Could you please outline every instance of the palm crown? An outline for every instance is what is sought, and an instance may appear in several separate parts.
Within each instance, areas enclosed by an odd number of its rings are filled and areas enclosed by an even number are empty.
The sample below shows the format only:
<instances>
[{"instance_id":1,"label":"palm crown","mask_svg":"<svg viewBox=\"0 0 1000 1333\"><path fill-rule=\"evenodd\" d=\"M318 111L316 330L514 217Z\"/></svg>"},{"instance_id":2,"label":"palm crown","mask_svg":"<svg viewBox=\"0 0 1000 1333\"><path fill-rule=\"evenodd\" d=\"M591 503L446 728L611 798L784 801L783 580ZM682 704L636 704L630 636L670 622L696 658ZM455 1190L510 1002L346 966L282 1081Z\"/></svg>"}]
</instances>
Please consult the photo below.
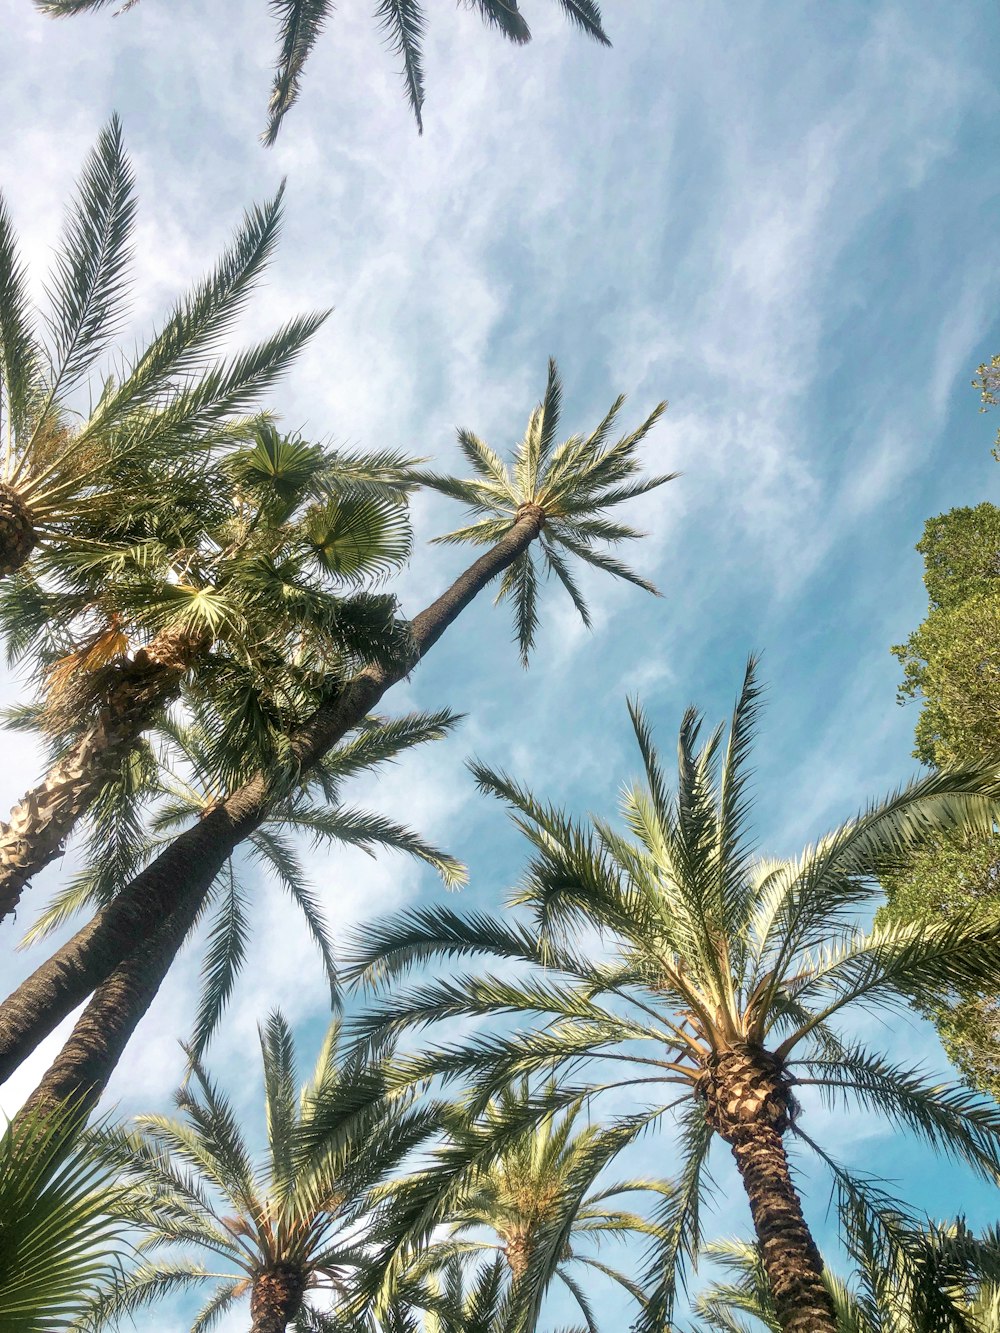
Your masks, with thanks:
<instances>
[{"instance_id":1,"label":"palm crown","mask_svg":"<svg viewBox=\"0 0 1000 1333\"><path fill-rule=\"evenodd\" d=\"M272 0L271 6L279 25L279 52L268 110L270 119L262 140L269 145L274 143L284 116L298 98L305 64L323 28L334 12L333 0ZM427 22L425 7L417 0L376 0L375 17L391 51L401 60L405 94L421 132L423 128L424 81L422 62L422 44ZM519 45L531 40L530 29L515 0L476 0L467 7L475 8L486 25ZM605 46L611 45L602 27L601 14L595 0L557 0L567 19ZM103 8L113 0L34 0L39 9L57 18ZM122 13L134 7L139 0L124 0L117 12Z\"/></svg>"},{"instance_id":2,"label":"palm crown","mask_svg":"<svg viewBox=\"0 0 1000 1333\"><path fill-rule=\"evenodd\" d=\"M606 517L606 512L675 478L677 473L642 477L639 446L666 409L661 401L636 429L615 439L612 434L625 399L620 395L595 430L587 436L575 435L557 444L563 390L555 362L550 360L545 395L532 413L524 437L517 446L510 466L487 444L467 429L458 432L459 447L476 474L467 481L416 470L420 483L462 502L482 518L435 540L449 544L493 545L526 513L536 513L543 524L539 538L540 557L530 544L505 571L496 600L513 603L516 634L523 662L527 664L538 624L537 603L540 572L554 575L568 593L585 624L590 625L590 614L571 569L573 558L655 594L654 586L603 549L644 535L636 529Z\"/></svg>"},{"instance_id":3,"label":"palm crown","mask_svg":"<svg viewBox=\"0 0 1000 1333\"><path fill-rule=\"evenodd\" d=\"M543 1297L554 1279L565 1285L589 1326L594 1318L579 1270L598 1272L613 1280L641 1304L644 1296L636 1283L598 1258L586 1242L656 1237L656 1224L619 1203L623 1195L646 1193L664 1198L672 1195L671 1183L652 1179L597 1181L623 1146L621 1127L581 1123L583 1102L555 1109L524 1129L533 1101L526 1081L504 1090L487 1105L482 1116L471 1120L461 1105L441 1113L450 1138L428 1170L413 1172L389 1190L390 1206L382 1225L390 1237L385 1255L390 1279L404 1256L404 1291L427 1272L434 1272L456 1259L502 1253L511 1279L505 1328L534 1328ZM440 1224L448 1226L448 1239L439 1239L407 1261L408 1245L418 1245ZM555 1087L550 1085L542 1095L555 1103ZM494 1239L482 1238L484 1228Z\"/></svg>"},{"instance_id":4,"label":"palm crown","mask_svg":"<svg viewBox=\"0 0 1000 1333\"><path fill-rule=\"evenodd\" d=\"M103 1150L132 1187L122 1211L140 1231L139 1252L146 1257L96 1301L85 1327L113 1325L166 1294L209 1286L212 1292L193 1323L193 1330L204 1330L247 1294L255 1333L280 1333L310 1300L311 1291L342 1292L354 1272L369 1262L360 1226L370 1192L426 1134L425 1117L385 1098L386 1084L380 1062L340 1053L338 1022L330 1027L311 1079L297 1095L294 1042L284 1018L275 1012L261 1029L267 1145L266 1160L255 1165L232 1105L196 1061L193 1086L176 1094L184 1120L154 1115L138 1117L136 1131L109 1134ZM210 1257L211 1269L194 1255Z\"/></svg>"},{"instance_id":5,"label":"palm crown","mask_svg":"<svg viewBox=\"0 0 1000 1333\"><path fill-rule=\"evenodd\" d=\"M744 1179L784 1328L833 1327L828 1297L821 1289L821 1267L788 1172L782 1137L789 1132L816 1149L843 1181L850 1178L801 1129L795 1089L815 1085L831 1100L848 1095L993 1178L1000 1167L1000 1113L964 1088L940 1085L838 1034L834 1021L850 1005L899 1002L916 990L995 981L1000 969L1000 930L965 918L904 928L863 929L854 914L877 893L876 875L942 829L989 827L997 814L997 778L991 770L946 771L910 783L789 860L755 859L748 844L748 758L759 697L751 662L726 744L720 728L699 747L700 718L689 710L679 737L677 794L671 796L646 722L637 706L631 712L647 781L627 788L622 802L629 838L599 818L582 825L502 776L476 765L480 785L507 800L536 853L515 902L533 911L527 925L428 909L370 929L355 969L363 977L397 976L424 959L465 954L517 959L533 973L524 983L491 974L428 982L373 1008L364 1030L385 1032L453 1015L515 1011L541 1020L536 1029L511 1036L484 1036L411 1059L405 1077L467 1073L482 1096L510 1077L546 1070L576 1075L562 1095L663 1087L669 1096L635 1118L635 1134L673 1109L679 1118L682 1150L677 1192L660 1213L665 1235L651 1277L659 1285L639 1327L668 1317L683 1256L697 1256L704 1162L713 1134L729 1142ZM573 944L580 931L606 941L608 959ZM603 1078L609 1057L617 1076Z\"/></svg>"},{"instance_id":6,"label":"palm crown","mask_svg":"<svg viewBox=\"0 0 1000 1333\"><path fill-rule=\"evenodd\" d=\"M190 488L190 472L169 466L181 456L193 461L197 449L246 433L249 411L286 368L326 315L298 317L256 346L225 359L216 350L242 310L275 244L280 218L281 190L268 204L247 214L233 244L212 273L179 303L145 349L106 378L83 415L74 410L75 399L125 318L135 205L133 179L117 119L111 119L86 162L56 258L45 342L39 336L7 206L0 206L0 577L20 570L40 541L57 550L84 542L91 551L126 536L137 510L148 512L152 494L160 506L168 504L170 487Z\"/></svg>"}]
</instances>

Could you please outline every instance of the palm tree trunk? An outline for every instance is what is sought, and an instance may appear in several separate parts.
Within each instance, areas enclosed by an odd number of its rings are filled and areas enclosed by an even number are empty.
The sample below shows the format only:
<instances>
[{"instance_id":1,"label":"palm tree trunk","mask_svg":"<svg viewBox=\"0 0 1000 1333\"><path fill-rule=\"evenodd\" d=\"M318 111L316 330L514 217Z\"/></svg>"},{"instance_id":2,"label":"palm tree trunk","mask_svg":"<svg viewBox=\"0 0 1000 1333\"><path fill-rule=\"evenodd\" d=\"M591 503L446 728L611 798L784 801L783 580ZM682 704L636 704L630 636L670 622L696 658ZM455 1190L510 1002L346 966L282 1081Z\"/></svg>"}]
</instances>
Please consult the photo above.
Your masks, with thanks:
<instances>
[{"instance_id":1,"label":"palm tree trunk","mask_svg":"<svg viewBox=\"0 0 1000 1333\"><path fill-rule=\"evenodd\" d=\"M17 572L28 560L38 540L30 511L15 489L8 484L0 481L0 578L5 578Z\"/></svg>"},{"instance_id":2,"label":"palm tree trunk","mask_svg":"<svg viewBox=\"0 0 1000 1333\"><path fill-rule=\"evenodd\" d=\"M737 1044L707 1057L696 1090L705 1103L706 1122L731 1146L749 1201L763 1263L783 1333L838 1333L833 1304L822 1276L823 1262L803 1216L800 1200L791 1178L782 1136L791 1122L794 1103L789 1080L781 1062L771 1053L753 1044Z\"/></svg>"},{"instance_id":3,"label":"palm tree trunk","mask_svg":"<svg viewBox=\"0 0 1000 1333\"><path fill-rule=\"evenodd\" d=\"M290 1267L280 1267L261 1274L254 1279L251 1296L251 1333L284 1333L288 1325L300 1311L305 1284L301 1270Z\"/></svg>"},{"instance_id":4,"label":"palm tree trunk","mask_svg":"<svg viewBox=\"0 0 1000 1333\"><path fill-rule=\"evenodd\" d=\"M112 901L0 1005L0 1081L5 1080L57 1024L115 973L137 948L154 939L161 925L176 913L196 916L215 878L233 851L265 818L274 795L273 783L259 774L176 839ZM301 771L306 771L349 731L359 725L390 687L405 677L479 593L526 549L542 530L544 512L533 506L525 508L507 534L412 621L412 648L407 660L392 669L370 666L360 672L295 734L291 749ZM145 1012L166 972L122 996L121 1023L131 1031L124 1010ZM121 1052L110 1048L103 1059L94 1059L88 1068L89 1088L105 1085Z\"/></svg>"},{"instance_id":5,"label":"palm tree trunk","mask_svg":"<svg viewBox=\"0 0 1000 1333\"><path fill-rule=\"evenodd\" d=\"M0 921L15 910L28 881L61 854L66 838L95 802L106 783L119 772L125 758L167 702L176 697L183 677L204 641L201 636L164 630L132 660L115 669L97 718L53 766L40 784L30 790L12 810L8 823L0 825Z\"/></svg>"},{"instance_id":6,"label":"palm tree trunk","mask_svg":"<svg viewBox=\"0 0 1000 1333\"><path fill-rule=\"evenodd\" d=\"M46 1074L16 1117L16 1123L37 1111L45 1116L71 1101L80 1115L86 1117L98 1101L131 1036L150 1005L199 912L190 903L164 922L154 937L135 949L96 990Z\"/></svg>"},{"instance_id":7,"label":"palm tree trunk","mask_svg":"<svg viewBox=\"0 0 1000 1333\"><path fill-rule=\"evenodd\" d=\"M781 1133L774 1126L764 1123L740 1128L730 1140L731 1149L746 1190L764 1266L777 1313L784 1333L837 1333L837 1323L830 1294L822 1278L823 1262L802 1214L801 1202L791 1178Z\"/></svg>"}]
</instances>

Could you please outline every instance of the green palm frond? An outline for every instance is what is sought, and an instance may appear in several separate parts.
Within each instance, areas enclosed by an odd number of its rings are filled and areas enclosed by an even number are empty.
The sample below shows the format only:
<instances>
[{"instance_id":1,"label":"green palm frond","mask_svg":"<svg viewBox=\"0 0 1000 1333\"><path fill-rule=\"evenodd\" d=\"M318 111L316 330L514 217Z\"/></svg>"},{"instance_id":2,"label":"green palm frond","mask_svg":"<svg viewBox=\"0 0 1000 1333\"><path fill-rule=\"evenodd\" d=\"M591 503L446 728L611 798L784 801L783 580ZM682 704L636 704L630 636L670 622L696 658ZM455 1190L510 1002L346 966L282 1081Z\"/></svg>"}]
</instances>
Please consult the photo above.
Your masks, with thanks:
<instances>
[{"instance_id":1,"label":"green palm frond","mask_svg":"<svg viewBox=\"0 0 1000 1333\"><path fill-rule=\"evenodd\" d=\"M48 390L48 403L53 402L60 391L65 392L86 372L117 331L124 314L132 226L135 212L134 179L125 151L120 123L115 115L100 135L83 169L76 200L68 216L64 236L56 254L51 300L52 369ZM43 408L39 419L44 420L47 411Z\"/></svg>"},{"instance_id":2,"label":"green palm frond","mask_svg":"<svg viewBox=\"0 0 1000 1333\"><path fill-rule=\"evenodd\" d=\"M478 517L476 522L435 539L448 544L468 543L479 545L495 542L527 510L538 510L544 517L539 555L528 548L506 571L496 600L512 602L516 636L523 663L527 664L538 627L537 599L541 577L551 575L564 587L586 625L591 621L586 601L574 577L568 556L656 594L656 587L600 547L641 536L637 531L605 522L605 512L672 479L676 473L640 478L639 447L666 409L660 402L638 428L612 442L612 432L625 399L619 398L597 428L587 437L575 436L557 445L562 399L562 385L555 362L550 360L545 392L509 465L473 432L462 430L458 436L459 448L476 475L467 481L414 469L421 483L463 503Z\"/></svg>"},{"instance_id":3,"label":"green palm frond","mask_svg":"<svg viewBox=\"0 0 1000 1333\"><path fill-rule=\"evenodd\" d=\"M261 138L268 147L275 142L283 117L297 99L304 65L332 10L331 0L269 0L271 11L278 23L279 35L279 56L268 106L268 126Z\"/></svg>"},{"instance_id":4,"label":"green palm frond","mask_svg":"<svg viewBox=\"0 0 1000 1333\"><path fill-rule=\"evenodd\" d=\"M268 108L268 124L261 138L268 147L275 142L285 115L299 97L304 66L335 7L331 0L267 0L278 30L278 52ZM389 49L401 60L405 95L421 131L424 94L422 66L422 40L427 26L423 6L416 0L375 0L374 14ZM527 44L532 34L515 0L467 0L467 7L474 9L487 26L517 44ZM572 25L604 46L610 46L595 0L557 0L561 9ZM117 13L125 13L137 4L139 0L33 0L41 12L57 19L100 10L112 3L118 3Z\"/></svg>"},{"instance_id":5,"label":"green palm frond","mask_svg":"<svg viewBox=\"0 0 1000 1333\"><path fill-rule=\"evenodd\" d=\"M202 965L201 992L190 1043L190 1059L200 1060L220 1020L246 956L250 932L246 911L246 896L237 881L230 860L223 872L223 883L214 919L208 931Z\"/></svg>"},{"instance_id":6,"label":"green palm frond","mask_svg":"<svg viewBox=\"0 0 1000 1333\"><path fill-rule=\"evenodd\" d=\"M28 426L41 380L40 352L34 327L26 271L19 257L12 221L5 201L0 195L0 388L2 400L0 415L5 447L10 450L13 440L22 437Z\"/></svg>"},{"instance_id":7,"label":"green palm frond","mask_svg":"<svg viewBox=\"0 0 1000 1333\"><path fill-rule=\"evenodd\" d=\"M306 541L325 572L347 584L387 577L402 567L410 553L412 538L407 509L392 498L383 499L363 494L337 499L311 512L306 519Z\"/></svg>"},{"instance_id":8,"label":"green palm frond","mask_svg":"<svg viewBox=\"0 0 1000 1333\"><path fill-rule=\"evenodd\" d=\"M118 1207L122 1191L109 1170L80 1139L78 1118L70 1107L53 1116L29 1115L8 1126L0 1139L0 1310L7 1327L44 1331L64 1329L77 1316L101 1283L115 1278L125 1227Z\"/></svg>"}]
</instances>

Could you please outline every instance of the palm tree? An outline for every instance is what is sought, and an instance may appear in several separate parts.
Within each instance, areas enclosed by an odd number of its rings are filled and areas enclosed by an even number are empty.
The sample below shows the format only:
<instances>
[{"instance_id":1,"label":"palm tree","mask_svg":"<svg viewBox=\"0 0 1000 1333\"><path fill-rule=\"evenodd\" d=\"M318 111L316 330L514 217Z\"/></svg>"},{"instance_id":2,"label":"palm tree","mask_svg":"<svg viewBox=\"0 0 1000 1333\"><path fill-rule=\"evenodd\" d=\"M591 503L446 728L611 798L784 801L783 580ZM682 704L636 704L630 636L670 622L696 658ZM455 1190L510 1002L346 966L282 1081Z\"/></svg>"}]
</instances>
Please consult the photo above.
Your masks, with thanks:
<instances>
[{"instance_id":1,"label":"palm tree","mask_svg":"<svg viewBox=\"0 0 1000 1333\"><path fill-rule=\"evenodd\" d=\"M324 313L295 318L264 341L226 360L215 351L245 305L272 251L278 234L282 190L263 207L251 210L215 270L175 306L164 325L140 353L105 376L85 415L78 412L79 393L120 327L126 311L135 206L133 179L118 120L112 117L86 161L67 220L48 287L51 308L44 321L47 337L40 338L8 208L0 199L0 579L18 572L40 546L47 554L46 570L59 569L59 555L126 538L136 506L149 508L148 477L183 455L246 431L247 412L282 373L326 317ZM165 467L162 483L169 483L173 473Z\"/></svg>"},{"instance_id":2,"label":"palm tree","mask_svg":"<svg viewBox=\"0 0 1000 1333\"><path fill-rule=\"evenodd\" d=\"M137 1250L144 1257L121 1278L106 1285L81 1327L112 1327L167 1294L208 1288L208 1297L191 1328L203 1329L242 1299L249 1296L252 1333L281 1333L318 1292L342 1293L352 1274L369 1262L362 1228L370 1193L427 1134L430 1119L401 1100L387 1100L383 1062L340 1051L340 1022L331 1024L311 1078L298 1095L294 1041L285 1019L275 1011L260 1029L268 1152L264 1161L255 1164L234 1108L196 1059L192 1065L193 1082L175 1097L184 1119L155 1115L138 1116L135 1131L108 1135L105 1150L129 1186L123 1212L140 1233Z\"/></svg>"},{"instance_id":3,"label":"palm tree","mask_svg":"<svg viewBox=\"0 0 1000 1333\"><path fill-rule=\"evenodd\" d=\"M789 1333L835 1329L834 1311L785 1152L787 1137L812 1147L843 1182L853 1180L802 1128L797 1090L814 1086L832 1101L850 1097L994 1179L1000 1163L1000 1111L962 1086L943 1086L838 1033L835 1022L850 1005L900 1003L916 989L994 981L1000 971L1000 923L989 927L963 918L919 926L864 929L854 914L877 896L876 876L938 832L989 827L998 814L996 773L982 768L938 773L895 791L790 860L754 858L749 842L748 761L759 695L751 660L726 744L720 727L699 746L701 718L689 709L679 736L677 792L672 796L640 707L629 706L647 781L627 788L622 806L629 837L600 819L579 823L499 774L474 765L480 785L508 802L536 852L515 902L532 910L526 924L429 908L369 926L356 954L355 975L393 979L421 961L465 955L519 960L528 977L462 976L428 982L379 1003L361 1026L362 1034L393 1032L454 1015L521 1013L538 1024L527 1031L477 1038L410 1058L401 1078L468 1074L472 1095L484 1097L510 1078L547 1070L567 1099L625 1088L655 1101L633 1116L634 1134L674 1116L680 1155L676 1194L656 1217L665 1232L648 1279L656 1284L636 1328L660 1328L670 1318L678 1276L700 1248L699 1210L708 1150L715 1135L729 1145L743 1182L780 1322ZM592 946L594 936L612 950L607 962Z\"/></svg>"},{"instance_id":4,"label":"palm tree","mask_svg":"<svg viewBox=\"0 0 1000 1333\"><path fill-rule=\"evenodd\" d=\"M65 1095L100 1092L136 1023L147 1008L220 871L237 846L258 827L282 795L282 782L263 770L219 799L206 816L179 836L0 1006L0 1078L6 1078L49 1031L89 996L93 996L59 1058L59 1085ZM508 494L500 498L487 484L470 483L476 505L494 504L493 544L408 625L409 647L403 659L392 666L372 664L335 688L306 723L290 734L285 753L290 770L308 774L344 736L361 725L392 685L405 678L481 591L521 559L546 528L550 510L560 533L569 533L582 559L607 566L601 545L639 535L605 520L606 512L670 479L642 477L638 449L666 406L660 403L639 427L615 440L611 435L623 401L619 399L592 434L556 445L562 389L554 363L550 365L546 393L515 453ZM482 541L484 530L477 524L471 531L451 535L455 539ZM44 1099L55 1084L44 1081L37 1094ZM521 575L520 588L534 588L532 577ZM615 561L611 573L626 574Z\"/></svg>"},{"instance_id":5,"label":"palm tree","mask_svg":"<svg viewBox=\"0 0 1000 1333\"><path fill-rule=\"evenodd\" d=\"M51 589L41 579L21 579L0 613L15 648L39 657L45 700L40 723L55 739L58 754L42 781L26 793L0 828L0 919L14 910L29 879L60 854L67 838L115 776L141 737L179 696L192 671L201 701L215 704L220 735L230 752L261 761L280 729L317 701L307 682L400 651L391 598L357 590L401 566L409 553L410 533L401 494L403 460L330 455L261 421L250 444L227 455L196 490L197 510L189 516L171 509L134 535L132 546L79 562ZM377 493L373 479L382 466L386 478Z\"/></svg>"},{"instance_id":6,"label":"palm tree","mask_svg":"<svg viewBox=\"0 0 1000 1333\"><path fill-rule=\"evenodd\" d=\"M53 1117L28 1116L15 1126L8 1125L0 1140L0 1326L23 1333L54 1333L67 1327L102 1281L109 1280L115 1269L118 1245L125 1228L118 1211L121 1187L79 1135L79 1116L73 1107L65 1107Z\"/></svg>"},{"instance_id":7,"label":"palm tree","mask_svg":"<svg viewBox=\"0 0 1000 1333\"><path fill-rule=\"evenodd\" d=\"M284 115L298 98L305 62L334 11L333 0L279 0L271 5L278 22L278 57L268 109L268 126L261 139L270 147L277 137ZM405 96L415 116L420 133L423 129L424 81L422 63L422 44L427 22L424 6L416 0L375 0L375 18L392 53L400 59ZM475 6L485 24L516 44L523 45L531 40L531 31L515 0L475 0ZM589 36L610 47L596 0L557 0L567 18ZM111 2L119 4L118 14L133 8L139 0L34 0L40 11L54 17L67 17L103 8Z\"/></svg>"},{"instance_id":8,"label":"palm tree","mask_svg":"<svg viewBox=\"0 0 1000 1333\"><path fill-rule=\"evenodd\" d=\"M613 1280L642 1306L645 1297L635 1282L582 1248L581 1243L606 1239L625 1241L658 1237L657 1226L642 1215L617 1205L620 1196L644 1191L668 1200L674 1191L671 1183L647 1178L599 1184L598 1178L620 1150L624 1138L616 1125L581 1124L583 1101L553 1111L511 1138L507 1127L521 1123L532 1100L526 1082L505 1090L488 1104L483 1115L470 1123L466 1109L458 1106L442 1114L449 1138L430 1167L410 1174L389 1190L390 1206L382 1226L389 1236L385 1255L388 1289L395 1292L394 1277L401 1261L408 1283L457 1259L501 1255L511 1281L505 1327L534 1329L546 1291L557 1278L574 1298L589 1328L595 1323L579 1269L596 1271ZM419 1250L440 1225L447 1225L448 1237ZM451 1164L457 1155L471 1163L459 1179ZM499 1153L491 1150L498 1133L504 1137ZM553 1100L556 1088L549 1086L543 1096Z\"/></svg>"}]
</instances>

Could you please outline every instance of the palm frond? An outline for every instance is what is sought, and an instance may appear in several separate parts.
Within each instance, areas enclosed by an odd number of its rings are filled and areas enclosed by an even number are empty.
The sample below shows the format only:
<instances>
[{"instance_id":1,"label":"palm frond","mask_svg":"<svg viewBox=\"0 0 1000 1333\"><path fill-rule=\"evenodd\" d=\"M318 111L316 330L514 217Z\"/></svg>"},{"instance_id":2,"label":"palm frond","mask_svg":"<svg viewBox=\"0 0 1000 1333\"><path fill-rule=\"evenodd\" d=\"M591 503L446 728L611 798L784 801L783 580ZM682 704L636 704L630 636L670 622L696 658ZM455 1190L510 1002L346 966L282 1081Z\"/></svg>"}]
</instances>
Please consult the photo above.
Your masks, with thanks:
<instances>
[{"instance_id":1,"label":"palm frond","mask_svg":"<svg viewBox=\"0 0 1000 1333\"><path fill-rule=\"evenodd\" d=\"M216 917L209 929L202 966L200 997L190 1044L190 1059L200 1060L221 1019L246 956L249 937L249 924L246 911L247 899L236 879L231 859L222 872L221 892L217 897Z\"/></svg>"},{"instance_id":2,"label":"palm frond","mask_svg":"<svg viewBox=\"0 0 1000 1333\"><path fill-rule=\"evenodd\" d=\"M49 402L72 386L86 372L120 326L127 292L127 272L131 253L129 243L135 211L134 180L124 147L120 122L114 115L99 137L84 166L77 197L67 217L65 232L55 256L54 283L49 293L52 306L50 324L53 346L52 367L48 390Z\"/></svg>"},{"instance_id":3,"label":"palm frond","mask_svg":"<svg viewBox=\"0 0 1000 1333\"><path fill-rule=\"evenodd\" d=\"M261 139L268 147L274 144L284 116L298 98L304 65L332 10L331 0L269 0L271 10L278 24L279 34L279 52L268 107L268 125Z\"/></svg>"}]
</instances>

